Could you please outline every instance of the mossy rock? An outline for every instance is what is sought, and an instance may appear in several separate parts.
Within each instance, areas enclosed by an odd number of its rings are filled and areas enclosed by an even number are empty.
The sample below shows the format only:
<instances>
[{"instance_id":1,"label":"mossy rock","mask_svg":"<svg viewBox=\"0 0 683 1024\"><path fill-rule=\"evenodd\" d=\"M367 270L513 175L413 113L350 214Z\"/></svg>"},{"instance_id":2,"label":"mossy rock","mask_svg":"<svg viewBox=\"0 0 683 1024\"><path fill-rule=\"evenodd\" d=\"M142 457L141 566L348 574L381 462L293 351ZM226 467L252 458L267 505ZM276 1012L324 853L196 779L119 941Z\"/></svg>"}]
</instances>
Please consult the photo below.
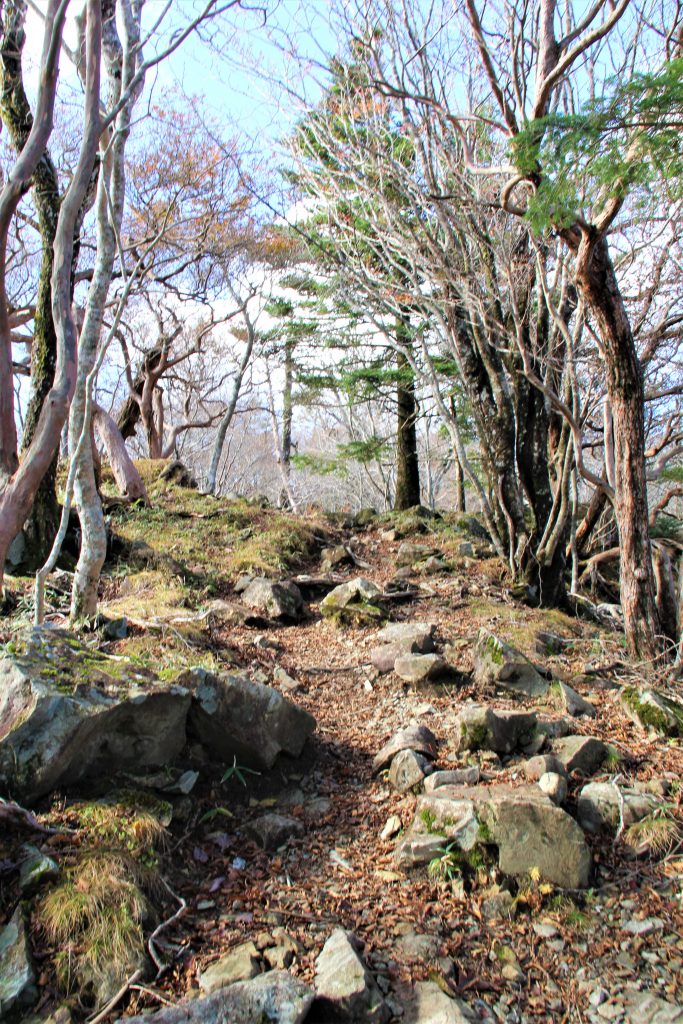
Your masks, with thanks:
<instances>
[{"instance_id":1,"label":"mossy rock","mask_svg":"<svg viewBox=\"0 0 683 1024\"><path fill-rule=\"evenodd\" d=\"M647 732L670 738L683 737L683 704L668 697L653 689L639 689L634 686L624 687L621 693L621 701L622 705L633 721Z\"/></svg>"}]
</instances>

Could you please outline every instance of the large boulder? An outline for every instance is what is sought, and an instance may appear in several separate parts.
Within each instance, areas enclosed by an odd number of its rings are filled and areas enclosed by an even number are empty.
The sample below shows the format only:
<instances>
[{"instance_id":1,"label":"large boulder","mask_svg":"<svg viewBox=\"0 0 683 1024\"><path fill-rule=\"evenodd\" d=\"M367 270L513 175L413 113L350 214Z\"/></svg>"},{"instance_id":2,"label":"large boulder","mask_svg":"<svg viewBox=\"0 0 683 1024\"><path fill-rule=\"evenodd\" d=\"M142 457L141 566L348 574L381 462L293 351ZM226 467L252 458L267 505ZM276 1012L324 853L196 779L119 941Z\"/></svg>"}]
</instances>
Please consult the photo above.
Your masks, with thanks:
<instances>
[{"instance_id":1,"label":"large boulder","mask_svg":"<svg viewBox=\"0 0 683 1024\"><path fill-rule=\"evenodd\" d=\"M205 997L185 1000L174 1006L165 1007L153 1013L133 1017L119 1018L116 1024L255 1024L262 1021L271 1024L302 1024L309 1012L314 996L310 988L297 978L282 970L274 970L248 980L234 983Z\"/></svg>"},{"instance_id":2,"label":"large boulder","mask_svg":"<svg viewBox=\"0 0 683 1024\"><path fill-rule=\"evenodd\" d=\"M376 584L362 577L357 577L334 588L320 603L320 610L323 617L329 618L341 625L350 626L365 626L380 623L386 616L380 600L382 592Z\"/></svg>"},{"instance_id":3,"label":"large boulder","mask_svg":"<svg viewBox=\"0 0 683 1024\"><path fill-rule=\"evenodd\" d=\"M416 818L411 828L412 833L439 834L462 850L468 851L480 845L497 847L499 867L503 873L523 878L533 869L537 870L541 879L565 888L583 888L589 884L591 857L582 829L565 811L558 807L535 785L512 786L500 784L487 787L443 786L428 795L418 798Z\"/></svg>"},{"instance_id":4,"label":"large boulder","mask_svg":"<svg viewBox=\"0 0 683 1024\"><path fill-rule=\"evenodd\" d=\"M374 980L359 956L355 936L338 927L328 938L317 960L315 981L316 997L313 1017L321 1021L351 1024L383 1024L391 1015Z\"/></svg>"},{"instance_id":5,"label":"large boulder","mask_svg":"<svg viewBox=\"0 0 683 1024\"><path fill-rule=\"evenodd\" d=\"M46 628L32 631L14 642L14 651L0 660L0 788L29 804L54 789L78 783L84 779L169 764L185 745L185 725L191 697L188 689L179 683L161 682L153 673L125 660L113 659L93 650L65 632Z\"/></svg>"},{"instance_id":6,"label":"large boulder","mask_svg":"<svg viewBox=\"0 0 683 1024\"><path fill-rule=\"evenodd\" d=\"M543 678L531 662L521 653L488 631L482 628L479 633L474 652L474 673L475 681L484 685L495 685L531 697L539 697L545 695L550 683Z\"/></svg>"},{"instance_id":7,"label":"large boulder","mask_svg":"<svg viewBox=\"0 0 683 1024\"><path fill-rule=\"evenodd\" d=\"M483 705L470 705L463 708L456 721L456 737L459 751L489 750L506 755L529 746L532 742L536 733L537 718L535 713L518 711L496 711Z\"/></svg>"},{"instance_id":8,"label":"large boulder","mask_svg":"<svg viewBox=\"0 0 683 1024\"><path fill-rule=\"evenodd\" d=\"M270 769L281 752L297 757L301 754L306 741L315 729L315 719L307 712L286 699L275 689L236 674L215 675L199 668L182 673L178 678L192 693L193 699L188 718L188 729L215 760L228 763L236 759L238 763L254 769Z\"/></svg>"},{"instance_id":9,"label":"large boulder","mask_svg":"<svg viewBox=\"0 0 683 1024\"><path fill-rule=\"evenodd\" d=\"M242 601L249 607L261 613L267 618L284 621L297 622L301 619L303 607L303 599L299 588L293 582L274 582L261 577L252 581L242 593Z\"/></svg>"}]
</instances>

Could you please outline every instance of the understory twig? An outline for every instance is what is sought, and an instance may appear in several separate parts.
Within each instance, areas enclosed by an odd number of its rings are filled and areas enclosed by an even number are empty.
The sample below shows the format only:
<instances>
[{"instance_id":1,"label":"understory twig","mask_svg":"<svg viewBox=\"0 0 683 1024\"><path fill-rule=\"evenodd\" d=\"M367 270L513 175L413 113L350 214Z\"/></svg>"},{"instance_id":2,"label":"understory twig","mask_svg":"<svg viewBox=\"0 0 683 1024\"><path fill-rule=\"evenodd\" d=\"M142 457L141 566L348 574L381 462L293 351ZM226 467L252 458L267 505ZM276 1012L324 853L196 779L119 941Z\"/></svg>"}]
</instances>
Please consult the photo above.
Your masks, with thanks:
<instances>
[{"instance_id":1,"label":"understory twig","mask_svg":"<svg viewBox=\"0 0 683 1024\"><path fill-rule=\"evenodd\" d=\"M155 949L154 943L163 930L181 917L187 908L187 904L183 897L176 894L170 887L166 881L162 878L162 883L171 896L181 904L178 910L170 917L162 922L154 931L150 936L148 940L148 951L156 967L158 972L156 977L158 978L168 965L162 962Z\"/></svg>"},{"instance_id":2,"label":"understory twig","mask_svg":"<svg viewBox=\"0 0 683 1024\"><path fill-rule=\"evenodd\" d=\"M131 987L141 976L143 972L142 969L137 969L127 980L103 1008L95 1016L88 1018L87 1024L99 1024L110 1012Z\"/></svg>"}]
</instances>

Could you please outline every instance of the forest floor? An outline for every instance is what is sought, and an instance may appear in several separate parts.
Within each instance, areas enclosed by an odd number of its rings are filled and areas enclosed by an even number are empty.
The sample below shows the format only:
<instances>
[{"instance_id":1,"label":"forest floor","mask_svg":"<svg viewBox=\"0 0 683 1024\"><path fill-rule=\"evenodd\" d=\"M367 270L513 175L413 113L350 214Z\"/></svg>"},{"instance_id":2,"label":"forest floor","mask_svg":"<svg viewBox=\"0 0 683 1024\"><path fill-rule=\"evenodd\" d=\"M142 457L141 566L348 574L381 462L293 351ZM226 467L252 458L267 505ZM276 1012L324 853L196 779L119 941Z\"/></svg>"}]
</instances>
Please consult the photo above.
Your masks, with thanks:
<instances>
[{"instance_id":1,"label":"forest floor","mask_svg":"<svg viewBox=\"0 0 683 1024\"><path fill-rule=\"evenodd\" d=\"M107 1020L164 1004L196 991L200 973L227 950L250 939L262 950L272 943L272 929L285 928L297 953L288 970L312 983L316 958L332 929L341 925L363 941L363 955L398 1021L414 981L429 978L465 1001L481 1020L505 1022L683 1020L683 849L674 843L657 855L637 856L619 837L589 838L594 865L592 888L569 892L541 884L533 875L507 884L515 899L510 916L492 917L485 902L503 879L483 867L464 878L398 869L392 854L397 840L379 838L391 814L407 828L414 815L416 795L395 793L384 774L373 775L372 758L396 731L416 722L427 725L439 739L438 768L464 765L456 744L455 719L463 703L560 713L559 707L475 686L470 675L478 629L484 626L589 698L598 711L596 719L576 718L571 731L597 736L616 748L620 760L592 781L679 780L683 772L681 743L649 737L630 720L619 703L619 685L634 678L619 633L560 612L525 607L509 596L504 568L494 557L472 558L457 555L463 529L444 524L428 535L388 539L386 519L357 530L316 513L304 520L238 503L231 505L172 488L153 495L151 509L114 511L113 528L128 553L107 569L103 594L106 615L128 615L128 637L100 645L110 654L132 656L158 669L200 664L208 668L241 670L278 688L277 667L300 685L289 698L313 714L318 726L300 759L282 757L269 773L203 773L171 829L162 871L171 893L164 911L170 918L182 898L186 910L165 928L157 946L168 966L155 981L131 989ZM238 573L253 570L279 578L320 571L320 548L326 544L348 544L359 564L340 569L346 579L360 574L384 588L396 571L396 554L403 540L431 544L444 553L449 571L413 575L414 597L392 603L391 620L435 623L437 650L447 649L453 671L450 681L413 688L391 673L382 676L369 664L376 628L340 628L320 615L317 599L307 602L305 619L297 625L237 626L193 615L214 598L230 598ZM304 823L304 832L275 852L266 852L247 836L248 823L266 810L280 811ZM49 945L37 924L32 937L42 971L41 1005L52 1007L58 996ZM40 821L54 825L69 820L69 794L38 807ZM539 630L570 640L561 656L539 656L536 644ZM645 1015L636 994L648 992L670 1005L670 1016ZM521 758L510 757L495 771L495 781L519 782ZM54 624L63 624L58 577L52 595ZM571 811L584 778L571 775L567 808ZM668 814L680 816L680 790L674 784Z\"/></svg>"}]
</instances>

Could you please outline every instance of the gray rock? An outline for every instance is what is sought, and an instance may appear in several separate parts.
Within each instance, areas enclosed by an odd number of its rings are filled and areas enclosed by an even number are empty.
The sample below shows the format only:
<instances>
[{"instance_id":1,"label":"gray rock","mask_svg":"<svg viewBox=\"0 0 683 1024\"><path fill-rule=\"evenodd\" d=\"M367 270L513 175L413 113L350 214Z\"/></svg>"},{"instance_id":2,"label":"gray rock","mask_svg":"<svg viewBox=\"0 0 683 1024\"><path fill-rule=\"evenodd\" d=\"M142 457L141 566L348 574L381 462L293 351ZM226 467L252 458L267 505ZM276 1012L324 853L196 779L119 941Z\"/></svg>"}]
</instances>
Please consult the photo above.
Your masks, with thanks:
<instances>
[{"instance_id":1,"label":"gray rock","mask_svg":"<svg viewBox=\"0 0 683 1024\"><path fill-rule=\"evenodd\" d=\"M485 629L480 629L474 653L474 677L476 682L485 685L494 685L533 697L545 696L549 686L548 681L542 677L530 661L521 653Z\"/></svg>"},{"instance_id":2,"label":"gray rock","mask_svg":"<svg viewBox=\"0 0 683 1024\"><path fill-rule=\"evenodd\" d=\"M449 567L443 558L432 555L419 564L420 571L426 574L434 575L447 572L449 571Z\"/></svg>"},{"instance_id":3,"label":"gray rock","mask_svg":"<svg viewBox=\"0 0 683 1024\"><path fill-rule=\"evenodd\" d=\"M627 989L620 995L625 1012L625 1024L683 1024L683 1006L669 1002L648 992Z\"/></svg>"},{"instance_id":4,"label":"gray rock","mask_svg":"<svg viewBox=\"0 0 683 1024\"><path fill-rule=\"evenodd\" d=\"M655 735L670 737L683 737L683 703L672 699L653 689L631 687L627 687L622 690L620 697L621 703L630 718L645 731Z\"/></svg>"},{"instance_id":5,"label":"gray rock","mask_svg":"<svg viewBox=\"0 0 683 1024\"><path fill-rule=\"evenodd\" d=\"M493 842L498 846L499 866L503 873L519 877L527 875L532 868L536 868L542 879L563 888L585 888L589 884L592 859L581 828L566 812L550 803L526 798L516 799L506 796L494 797L482 809L481 817L488 828Z\"/></svg>"},{"instance_id":6,"label":"gray rock","mask_svg":"<svg viewBox=\"0 0 683 1024\"><path fill-rule=\"evenodd\" d=\"M392 643L373 648L370 652L370 660L373 667L383 674L393 671L396 660L406 653L403 645Z\"/></svg>"},{"instance_id":7,"label":"gray rock","mask_svg":"<svg viewBox=\"0 0 683 1024\"><path fill-rule=\"evenodd\" d=\"M374 980L365 967L357 951L357 939L350 933L338 928L329 936L316 962L315 990L316 994L314 1016L351 1024L371 1024L388 1021L390 1013Z\"/></svg>"},{"instance_id":8,"label":"gray rock","mask_svg":"<svg viewBox=\"0 0 683 1024\"><path fill-rule=\"evenodd\" d=\"M597 714L596 708L579 694L570 686L561 681L558 684L560 697L564 706L568 713L574 717L582 717L582 716L594 718Z\"/></svg>"},{"instance_id":9,"label":"gray rock","mask_svg":"<svg viewBox=\"0 0 683 1024\"><path fill-rule=\"evenodd\" d=\"M553 772L546 772L539 779L538 784L541 791L549 797L555 805L561 806L566 802L568 792L567 781L564 775Z\"/></svg>"},{"instance_id":10,"label":"gray rock","mask_svg":"<svg viewBox=\"0 0 683 1024\"><path fill-rule=\"evenodd\" d=\"M385 644L406 644L405 651L413 653L430 653L434 651L433 635L436 627L433 623L419 622L388 623L377 635L377 640Z\"/></svg>"},{"instance_id":11,"label":"gray rock","mask_svg":"<svg viewBox=\"0 0 683 1024\"><path fill-rule=\"evenodd\" d=\"M405 1024L470 1024L478 1019L474 1012L461 1000L447 995L435 981L422 981L415 983L410 1004L407 1008L405 1018Z\"/></svg>"},{"instance_id":12,"label":"gray rock","mask_svg":"<svg viewBox=\"0 0 683 1024\"><path fill-rule=\"evenodd\" d=\"M395 814L391 814L387 820L380 834L380 838L382 841L386 841L392 838L400 832L402 828L402 822L400 817Z\"/></svg>"},{"instance_id":13,"label":"gray rock","mask_svg":"<svg viewBox=\"0 0 683 1024\"><path fill-rule=\"evenodd\" d=\"M447 668L447 664L438 654L406 654L396 659L394 666L394 672L403 680L414 683L425 682L438 678L443 675Z\"/></svg>"},{"instance_id":14,"label":"gray rock","mask_svg":"<svg viewBox=\"0 0 683 1024\"><path fill-rule=\"evenodd\" d=\"M430 794L425 794L417 798L416 815L409 834L426 834L442 836L440 845L444 846L449 842L455 842L460 850L470 851L481 841L480 823L472 800L467 798L471 791L468 787L443 787Z\"/></svg>"},{"instance_id":15,"label":"gray rock","mask_svg":"<svg viewBox=\"0 0 683 1024\"><path fill-rule=\"evenodd\" d=\"M324 548L321 552L321 567L324 572L329 572L336 567L349 564L352 564L352 558L348 551L344 545L336 545L336 546Z\"/></svg>"},{"instance_id":16,"label":"gray rock","mask_svg":"<svg viewBox=\"0 0 683 1024\"><path fill-rule=\"evenodd\" d=\"M252 681L243 676L228 674L218 676L200 669L192 669L177 678L192 690L194 699L188 718L188 728L216 760L230 764L235 757L238 763L256 769L271 768L281 751L298 758L306 741L315 729L315 719L310 714L289 701L273 688Z\"/></svg>"},{"instance_id":17,"label":"gray rock","mask_svg":"<svg viewBox=\"0 0 683 1024\"><path fill-rule=\"evenodd\" d=\"M500 754L509 754L520 748L525 748L533 739L536 727L536 716L534 712L496 711L482 705L471 705L463 708L456 721L456 734L459 751L481 749L490 750Z\"/></svg>"},{"instance_id":18,"label":"gray rock","mask_svg":"<svg viewBox=\"0 0 683 1024\"><path fill-rule=\"evenodd\" d=\"M513 787L505 783L486 787L443 787L428 796L418 797L417 814L411 830L418 833L425 830L442 832L450 842L454 842L463 850L471 849L481 843L497 845L500 870L504 873L519 877L536 867L542 879L567 888L583 888L589 884L591 857L582 830L572 818L548 799L536 785Z\"/></svg>"},{"instance_id":19,"label":"gray rock","mask_svg":"<svg viewBox=\"0 0 683 1024\"><path fill-rule=\"evenodd\" d=\"M446 786L457 786L461 785L470 786L476 785L480 779L481 772L479 766L473 766L467 768L450 770L436 771L426 777L424 781L424 786L425 792L430 793L439 788Z\"/></svg>"},{"instance_id":20,"label":"gray rock","mask_svg":"<svg viewBox=\"0 0 683 1024\"><path fill-rule=\"evenodd\" d=\"M274 813L268 813L255 819L247 825L245 831L252 836L265 850L274 850L285 844L291 838L304 836L304 827L300 821L285 815Z\"/></svg>"},{"instance_id":21,"label":"gray rock","mask_svg":"<svg viewBox=\"0 0 683 1024\"><path fill-rule=\"evenodd\" d=\"M461 557L474 558L475 556L475 552L474 547L472 543L468 541L463 541L458 545L457 552Z\"/></svg>"},{"instance_id":22,"label":"gray rock","mask_svg":"<svg viewBox=\"0 0 683 1024\"><path fill-rule=\"evenodd\" d=\"M306 985L285 971L271 971L249 980L235 983L208 996L184 1001L172 1007L166 1007L154 1013L118 1019L117 1024L253 1024L264 1020L271 1024L303 1024L313 1002L313 991Z\"/></svg>"},{"instance_id":23,"label":"gray rock","mask_svg":"<svg viewBox=\"0 0 683 1024\"><path fill-rule=\"evenodd\" d=\"M433 556L439 557L442 553L437 549L428 545L404 542L399 547L396 558L396 563L397 567L406 567L416 565L424 562L429 558Z\"/></svg>"},{"instance_id":24,"label":"gray rock","mask_svg":"<svg viewBox=\"0 0 683 1024\"><path fill-rule=\"evenodd\" d=\"M282 667L278 666L273 673L273 679L285 692L294 694L302 692L304 688L300 682L290 676Z\"/></svg>"},{"instance_id":25,"label":"gray rock","mask_svg":"<svg viewBox=\"0 0 683 1024\"><path fill-rule=\"evenodd\" d=\"M601 741L593 737L575 735L566 737L553 741L552 752L563 765L568 775L574 771L579 771L586 776L590 776L601 767L608 754L608 746Z\"/></svg>"},{"instance_id":26,"label":"gray rock","mask_svg":"<svg viewBox=\"0 0 683 1024\"><path fill-rule=\"evenodd\" d=\"M578 801L577 813L578 821L585 830L594 833L604 830L616 830L623 814L623 823L626 827L648 816L663 804L657 796L619 787L615 784L605 783L589 783L582 788Z\"/></svg>"},{"instance_id":27,"label":"gray rock","mask_svg":"<svg viewBox=\"0 0 683 1024\"><path fill-rule=\"evenodd\" d=\"M372 507L365 507L358 510L353 517L352 521L353 526L362 528L367 527L373 524L377 517L377 511Z\"/></svg>"},{"instance_id":28,"label":"gray rock","mask_svg":"<svg viewBox=\"0 0 683 1024\"><path fill-rule=\"evenodd\" d=\"M228 985L253 978L260 973L258 950L252 941L240 944L207 968L199 977L199 985L204 994L210 994Z\"/></svg>"},{"instance_id":29,"label":"gray rock","mask_svg":"<svg viewBox=\"0 0 683 1024\"><path fill-rule=\"evenodd\" d=\"M264 614L267 618L296 622L300 620L303 608L303 599L299 588L293 582L273 582L264 578L259 578L252 581L242 593L242 600L249 607Z\"/></svg>"},{"instance_id":30,"label":"gray rock","mask_svg":"<svg viewBox=\"0 0 683 1024\"><path fill-rule=\"evenodd\" d=\"M22 894L31 894L46 882L55 880L59 874L59 868L56 862L50 857L31 844L27 844L22 847L21 852L23 856L20 867L20 876L19 883Z\"/></svg>"},{"instance_id":31,"label":"gray rock","mask_svg":"<svg viewBox=\"0 0 683 1024\"><path fill-rule=\"evenodd\" d=\"M412 750L403 750L398 752L391 762L388 778L391 785L400 793L408 792L421 783L432 766L428 759Z\"/></svg>"},{"instance_id":32,"label":"gray rock","mask_svg":"<svg viewBox=\"0 0 683 1024\"><path fill-rule=\"evenodd\" d=\"M5 655L0 664L0 786L28 804L50 791L88 779L172 762L184 746L190 694L180 683L161 683L152 672L124 660L110 658L90 649L66 632L47 628L32 631L16 642L19 652Z\"/></svg>"},{"instance_id":33,"label":"gray rock","mask_svg":"<svg viewBox=\"0 0 683 1024\"><path fill-rule=\"evenodd\" d=\"M30 957L29 946L22 908L18 906L9 922L0 932L0 1021L6 1019L12 1010L16 1011L33 1003L37 997L37 990L35 986L35 976Z\"/></svg>"},{"instance_id":34,"label":"gray rock","mask_svg":"<svg viewBox=\"0 0 683 1024\"><path fill-rule=\"evenodd\" d=\"M426 725L411 725L395 734L382 748L373 760L373 771L377 773L387 767L400 750L411 750L424 755L431 759L435 759L437 755L438 741L435 735Z\"/></svg>"},{"instance_id":35,"label":"gray rock","mask_svg":"<svg viewBox=\"0 0 683 1024\"><path fill-rule=\"evenodd\" d=\"M362 577L358 577L336 587L327 594L320 603L320 610L323 617L330 618L344 625L370 625L381 621L385 616L380 600L382 591L373 582Z\"/></svg>"},{"instance_id":36,"label":"gray rock","mask_svg":"<svg viewBox=\"0 0 683 1024\"><path fill-rule=\"evenodd\" d=\"M565 716L559 717L549 717L538 715L537 729L539 734L550 739L562 738L572 733L573 725L571 719Z\"/></svg>"},{"instance_id":37,"label":"gray rock","mask_svg":"<svg viewBox=\"0 0 683 1024\"><path fill-rule=\"evenodd\" d=\"M556 756L549 754L537 755L524 762L522 769L526 778L530 781L539 781L542 776L547 773L551 773L566 776L566 770L562 762Z\"/></svg>"},{"instance_id":38,"label":"gray rock","mask_svg":"<svg viewBox=\"0 0 683 1024\"><path fill-rule=\"evenodd\" d=\"M488 896L482 901L481 908L482 915L486 920L511 919L515 914L515 902L511 893L506 890L501 890Z\"/></svg>"},{"instance_id":39,"label":"gray rock","mask_svg":"<svg viewBox=\"0 0 683 1024\"><path fill-rule=\"evenodd\" d=\"M433 960L437 957L440 943L438 938L433 935L416 933L412 927L408 931L398 937L395 942L395 948L403 960L410 961L416 961L420 960L427 961Z\"/></svg>"},{"instance_id":40,"label":"gray rock","mask_svg":"<svg viewBox=\"0 0 683 1024\"><path fill-rule=\"evenodd\" d=\"M409 868L421 866L427 864L442 853L446 841L442 836L429 834L408 833L399 840L394 851L394 859L400 868Z\"/></svg>"}]
</instances>

